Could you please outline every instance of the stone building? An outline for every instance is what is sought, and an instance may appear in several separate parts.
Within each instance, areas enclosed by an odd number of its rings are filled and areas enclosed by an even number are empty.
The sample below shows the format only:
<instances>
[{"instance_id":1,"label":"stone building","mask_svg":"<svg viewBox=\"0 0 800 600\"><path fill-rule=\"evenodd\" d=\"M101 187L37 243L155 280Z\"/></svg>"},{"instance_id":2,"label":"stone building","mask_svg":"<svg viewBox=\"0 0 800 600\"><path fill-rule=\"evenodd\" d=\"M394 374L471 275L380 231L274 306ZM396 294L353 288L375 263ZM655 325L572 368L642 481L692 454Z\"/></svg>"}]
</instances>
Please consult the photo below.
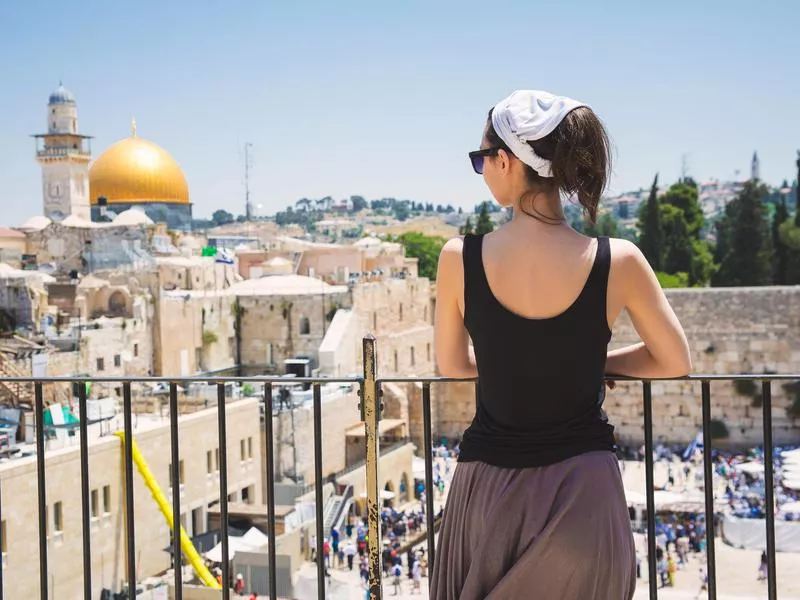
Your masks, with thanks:
<instances>
[{"instance_id":1,"label":"stone building","mask_svg":"<svg viewBox=\"0 0 800 600\"><path fill-rule=\"evenodd\" d=\"M90 541L91 547L92 597L99 598L103 587L117 592L126 576L125 485L122 444L115 435L99 435L101 425L90 425L89 464ZM83 595L83 567L79 448L74 441L48 449L45 467L50 597L77 598ZM19 598L35 595L39 578L37 523L38 519L36 457L30 456L2 462L0 466L0 491L2 495L3 581L7 598ZM180 522L191 537L207 532L207 516L220 499L220 456L217 435L217 412L215 407L179 419L180 460L179 471L181 506ZM225 491L232 502L263 503L262 456L258 406L253 399L227 404L228 441L228 487ZM139 473L134 472L134 514L137 570L142 578L163 572L170 567L170 556L164 549L170 547L171 537L165 519ZM135 421L135 439L158 485L166 496L171 499L170 429L168 419L139 416ZM122 419L119 415L109 425L114 430L122 429Z\"/></svg>"},{"instance_id":2,"label":"stone building","mask_svg":"<svg viewBox=\"0 0 800 600\"><path fill-rule=\"evenodd\" d=\"M743 373L800 373L800 287L784 287L667 289L667 297L684 327L691 347L696 373L732 374ZM733 384L729 382L713 382L711 386L712 418L724 424L728 436L714 442L721 446L742 447L760 444L762 440L762 413L759 384ZM702 425L700 382L654 382L652 386L654 439L685 444L695 438ZM466 382L435 386L436 394L433 429L446 436L459 438L475 414L475 384ZM607 393L604 406L622 444L640 444L643 440L643 403L640 383L620 383L614 391ZM773 437L776 444L798 444L800 436L800 383L782 384L776 381L773 385ZM626 314L615 325L611 348L637 342L638 338Z\"/></svg>"},{"instance_id":3,"label":"stone building","mask_svg":"<svg viewBox=\"0 0 800 600\"><path fill-rule=\"evenodd\" d=\"M150 251L153 227L145 222L131 224L126 216L120 216L128 224L104 223L94 223L71 216L59 222L51 222L43 217L35 217L29 220L18 229L26 234L29 254L35 257L37 266L46 268L55 275L68 277L73 271L82 274L105 270L117 270L140 271L154 268L154 261Z\"/></svg>"},{"instance_id":4,"label":"stone building","mask_svg":"<svg viewBox=\"0 0 800 600\"><path fill-rule=\"evenodd\" d=\"M276 275L240 282L231 287L230 293L238 299L241 315L241 364L245 366L281 366L284 359L302 356L315 358L337 309L350 307L350 290L345 286L333 286L319 279L295 275Z\"/></svg>"},{"instance_id":5,"label":"stone building","mask_svg":"<svg viewBox=\"0 0 800 600\"><path fill-rule=\"evenodd\" d=\"M324 374L336 376L360 373L363 336L371 332L378 338L379 372L383 374L431 374L433 370L433 341L432 318L430 311L430 285L427 279L383 277L369 282L355 283L349 286L332 286L319 279L295 275L282 275L244 281L233 286L229 291L238 298L241 314L241 332L242 364L280 366L285 359L302 356L312 358Z\"/></svg>"},{"instance_id":6,"label":"stone building","mask_svg":"<svg viewBox=\"0 0 800 600\"><path fill-rule=\"evenodd\" d=\"M154 339L154 373L160 376L188 376L199 372L216 371L236 366L239 353L236 332L236 298L225 290L202 292L176 290L163 292L157 301L156 322L153 333Z\"/></svg>"}]
</instances>

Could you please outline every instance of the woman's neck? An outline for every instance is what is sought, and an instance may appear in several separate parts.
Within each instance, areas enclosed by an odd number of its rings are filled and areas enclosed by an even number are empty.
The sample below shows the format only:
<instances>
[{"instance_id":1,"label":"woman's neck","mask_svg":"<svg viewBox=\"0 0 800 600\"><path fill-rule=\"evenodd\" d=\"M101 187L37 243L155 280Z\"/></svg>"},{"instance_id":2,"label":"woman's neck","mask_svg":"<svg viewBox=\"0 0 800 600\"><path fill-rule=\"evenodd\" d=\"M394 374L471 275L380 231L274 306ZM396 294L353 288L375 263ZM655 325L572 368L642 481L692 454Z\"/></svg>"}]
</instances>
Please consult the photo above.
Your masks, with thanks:
<instances>
[{"instance_id":1,"label":"woman's neck","mask_svg":"<svg viewBox=\"0 0 800 600\"><path fill-rule=\"evenodd\" d=\"M533 220L548 225L558 225L563 224L566 220L560 198L558 195L553 196L545 193L525 192L513 206L512 221L520 220L524 222Z\"/></svg>"}]
</instances>

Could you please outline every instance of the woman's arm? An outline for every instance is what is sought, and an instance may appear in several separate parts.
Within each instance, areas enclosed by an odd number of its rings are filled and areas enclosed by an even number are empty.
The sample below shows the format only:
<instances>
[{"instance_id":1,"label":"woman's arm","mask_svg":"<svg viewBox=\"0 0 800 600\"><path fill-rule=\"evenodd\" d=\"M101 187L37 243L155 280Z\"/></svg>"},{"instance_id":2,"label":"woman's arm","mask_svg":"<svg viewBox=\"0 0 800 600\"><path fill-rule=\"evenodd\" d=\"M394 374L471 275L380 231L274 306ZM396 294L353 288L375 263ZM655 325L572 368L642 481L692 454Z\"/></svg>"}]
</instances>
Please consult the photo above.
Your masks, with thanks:
<instances>
[{"instance_id":1,"label":"woman's arm","mask_svg":"<svg viewBox=\"0 0 800 600\"><path fill-rule=\"evenodd\" d=\"M464 282L463 263L463 239L453 238L447 242L440 253L437 276L435 323L435 352L438 371L441 376L466 379L477 377L477 368L469 350L469 337L464 324L463 315Z\"/></svg>"},{"instance_id":2,"label":"woman's arm","mask_svg":"<svg viewBox=\"0 0 800 600\"><path fill-rule=\"evenodd\" d=\"M618 260L616 264L620 274L616 278L620 283L624 305L642 342L610 351L607 356L606 373L644 378L668 378L684 376L693 370L690 349L683 329L658 282L654 272L640 250L633 243L625 242L614 245Z\"/></svg>"}]
</instances>

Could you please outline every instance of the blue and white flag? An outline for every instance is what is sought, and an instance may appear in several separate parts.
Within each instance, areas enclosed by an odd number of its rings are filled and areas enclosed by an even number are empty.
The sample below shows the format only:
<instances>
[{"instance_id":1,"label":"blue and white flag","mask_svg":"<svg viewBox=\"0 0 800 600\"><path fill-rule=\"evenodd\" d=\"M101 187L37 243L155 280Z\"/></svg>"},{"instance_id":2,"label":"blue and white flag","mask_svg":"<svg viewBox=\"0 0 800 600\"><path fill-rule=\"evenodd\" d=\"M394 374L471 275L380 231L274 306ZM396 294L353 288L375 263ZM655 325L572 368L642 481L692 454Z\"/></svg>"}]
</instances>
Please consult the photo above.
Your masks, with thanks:
<instances>
[{"instance_id":1,"label":"blue and white flag","mask_svg":"<svg viewBox=\"0 0 800 600\"><path fill-rule=\"evenodd\" d=\"M683 455L683 460L687 460L692 457L696 448L702 451L704 447L702 431L699 431L695 439L688 445Z\"/></svg>"},{"instance_id":2,"label":"blue and white flag","mask_svg":"<svg viewBox=\"0 0 800 600\"><path fill-rule=\"evenodd\" d=\"M234 257L230 251L226 249L218 249L216 255L216 263L234 265Z\"/></svg>"}]
</instances>

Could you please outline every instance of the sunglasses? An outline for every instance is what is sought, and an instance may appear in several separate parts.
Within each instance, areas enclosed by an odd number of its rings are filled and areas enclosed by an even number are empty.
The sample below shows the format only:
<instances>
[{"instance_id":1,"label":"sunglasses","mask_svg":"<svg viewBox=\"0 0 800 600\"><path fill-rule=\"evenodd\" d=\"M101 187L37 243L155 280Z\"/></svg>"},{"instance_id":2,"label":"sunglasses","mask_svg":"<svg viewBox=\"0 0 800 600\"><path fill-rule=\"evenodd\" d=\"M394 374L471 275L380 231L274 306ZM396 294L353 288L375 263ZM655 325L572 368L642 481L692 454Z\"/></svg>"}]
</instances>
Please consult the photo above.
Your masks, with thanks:
<instances>
[{"instance_id":1,"label":"sunglasses","mask_svg":"<svg viewBox=\"0 0 800 600\"><path fill-rule=\"evenodd\" d=\"M483 174L484 168L485 157L490 156L496 156L501 147L494 147L485 149L469 152L469 157L473 168L476 174Z\"/></svg>"}]
</instances>

